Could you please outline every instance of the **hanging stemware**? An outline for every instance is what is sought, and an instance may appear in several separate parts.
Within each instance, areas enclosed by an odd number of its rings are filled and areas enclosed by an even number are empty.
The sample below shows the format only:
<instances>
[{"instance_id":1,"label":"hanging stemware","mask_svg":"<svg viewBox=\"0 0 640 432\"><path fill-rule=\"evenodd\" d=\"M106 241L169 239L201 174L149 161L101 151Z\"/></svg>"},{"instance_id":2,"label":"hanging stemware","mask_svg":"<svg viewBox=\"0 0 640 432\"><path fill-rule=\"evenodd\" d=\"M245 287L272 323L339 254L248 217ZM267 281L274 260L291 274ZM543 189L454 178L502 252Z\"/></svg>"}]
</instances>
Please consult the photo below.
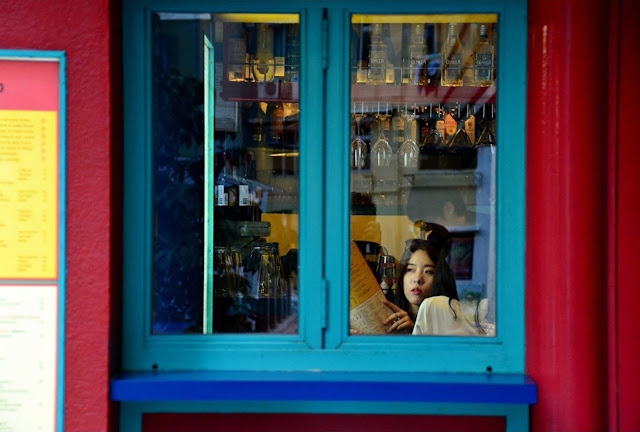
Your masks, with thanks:
<instances>
[{"instance_id":1,"label":"hanging stemware","mask_svg":"<svg viewBox=\"0 0 640 432\"><path fill-rule=\"evenodd\" d=\"M405 106L405 129L405 140L401 145L398 152L399 156L400 164L403 168L417 169L418 167L420 150L418 146L412 137L413 123L416 119L415 106L413 107L413 111L409 114L406 108L406 103Z\"/></svg>"},{"instance_id":2,"label":"hanging stemware","mask_svg":"<svg viewBox=\"0 0 640 432\"><path fill-rule=\"evenodd\" d=\"M390 165L393 151L389 143L386 139L384 133L384 123L389 117L388 103L386 109L383 114L380 110L380 105L378 102L378 109L374 116L378 124L379 136L372 148L372 166L379 167L388 166Z\"/></svg>"},{"instance_id":3,"label":"hanging stemware","mask_svg":"<svg viewBox=\"0 0 640 432\"><path fill-rule=\"evenodd\" d=\"M360 112L356 108L355 102L353 105L353 116L355 123L356 130L355 131L355 138L351 144L351 169L361 170L365 168L367 163L367 159L369 151L367 143L361 138L360 131L360 122L364 116L364 104L363 102Z\"/></svg>"}]
</instances>

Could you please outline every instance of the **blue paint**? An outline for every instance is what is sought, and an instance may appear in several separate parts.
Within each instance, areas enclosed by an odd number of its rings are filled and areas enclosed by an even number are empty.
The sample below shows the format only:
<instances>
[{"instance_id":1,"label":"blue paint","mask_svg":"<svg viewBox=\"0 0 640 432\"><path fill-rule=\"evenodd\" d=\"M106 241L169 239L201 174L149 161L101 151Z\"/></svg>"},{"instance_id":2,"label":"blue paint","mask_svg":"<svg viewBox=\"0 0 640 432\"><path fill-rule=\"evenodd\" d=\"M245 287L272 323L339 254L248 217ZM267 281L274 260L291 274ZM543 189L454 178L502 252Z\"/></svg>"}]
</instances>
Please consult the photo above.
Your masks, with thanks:
<instances>
[{"instance_id":1,"label":"blue paint","mask_svg":"<svg viewBox=\"0 0 640 432\"><path fill-rule=\"evenodd\" d=\"M314 401L468 403L503 404L532 404L537 402L537 387L528 376L519 374L466 374L408 373L403 374L340 372L165 372L158 373L147 372L143 373L126 373L111 382L111 396L113 400L126 402L173 401L277 401L281 400Z\"/></svg>"}]
</instances>

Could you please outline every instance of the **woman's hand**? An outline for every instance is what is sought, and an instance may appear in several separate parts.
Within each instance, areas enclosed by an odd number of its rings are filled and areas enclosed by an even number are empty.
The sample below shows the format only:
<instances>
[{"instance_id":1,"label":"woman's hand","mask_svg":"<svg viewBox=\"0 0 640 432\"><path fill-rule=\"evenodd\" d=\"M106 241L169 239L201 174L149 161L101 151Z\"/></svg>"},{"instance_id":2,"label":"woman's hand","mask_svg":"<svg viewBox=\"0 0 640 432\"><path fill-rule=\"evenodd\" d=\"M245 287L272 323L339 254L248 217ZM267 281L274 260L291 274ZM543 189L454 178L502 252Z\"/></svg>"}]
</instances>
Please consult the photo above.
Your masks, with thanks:
<instances>
[{"instance_id":1,"label":"woman's hand","mask_svg":"<svg viewBox=\"0 0 640 432\"><path fill-rule=\"evenodd\" d=\"M387 300L384 300L384 304L394 312L382 323L385 325L390 325L386 332L390 333L411 333L414 327L414 323L409 316L408 313L393 303Z\"/></svg>"}]
</instances>

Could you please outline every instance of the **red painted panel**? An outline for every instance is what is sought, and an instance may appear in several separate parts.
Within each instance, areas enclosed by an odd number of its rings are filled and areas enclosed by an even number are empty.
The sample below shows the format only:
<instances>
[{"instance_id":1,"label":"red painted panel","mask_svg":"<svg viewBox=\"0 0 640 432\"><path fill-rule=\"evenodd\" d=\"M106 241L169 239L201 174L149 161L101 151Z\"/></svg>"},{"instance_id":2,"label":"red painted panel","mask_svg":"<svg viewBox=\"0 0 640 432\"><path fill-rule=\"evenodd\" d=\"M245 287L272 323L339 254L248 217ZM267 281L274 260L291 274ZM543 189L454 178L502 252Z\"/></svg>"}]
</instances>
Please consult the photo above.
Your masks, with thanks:
<instances>
[{"instance_id":1,"label":"red painted panel","mask_svg":"<svg viewBox=\"0 0 640 432\"><path fill-rule=\"evenodd\" d=\"M527 258L526 279L527 369L539 386L539 403L532 408L532 430L536 432L551 431L602 431L607 429L606 358L606 254L606 163L607 19L607 3L599 0L538 0L529 3L528 115L527 128Z\"/></svg>"},{"instance_id":2,"label":"red painted panel","mask_svg":"<svg viewBox=\"0 0 640 432\"><path fill-rule=\"evenodd\" d=\"M274 414L183 414L155 413L143 415L143 432L254 432L258 431L263 432L381 432L439 432L492 432L505 431L506 426L505 417L465 416L370 415Z\"/></svg>"},{"instance_id":3,"label":"red painted panel","mask_svg":"<svg viewBox=\"0 0 640 432\"><path fill-rule=\"evenodd\" d=\"M638 104L640 100L640 82L637 77L640 66L640 57L637 52L638 30L640 26L640 3L636 1L620 0L620 22L619 82L618 133L618 174L617 185L618 189L617 214L617 290L618 392L619 401L618 410L619 430L625 432L640 431L640 412L638 406L640 399L640 368L638 364L640 357L640 326L638 320L640 305L640 285L638 271L638 264L640 241L640 150L638 130Z\"/></svg>"},{"instance_id":4,"label":"red painted panel","mask_svg":"<svg viewBox=\"0 0 640 432\"><path fill-rule=\"evenodd\" d=\"M0 83L1 87L0 102L0 109L13 110L27 110L58 111L60 98L59 93L59 72L60 66L57 61L39 61L35 64L31 61L12 60L3 62L0 66Z\"/></svg>"},{"instance_id":5,"label":"red painted panel","mask_svg":"<svg viewBox=\"0 0 640 432\"><path fill-rule=\"evenodd\" d=\"M67 243L66 354L64 415L66 432L108 431L111 409L108 392L110 360L111 294L112 286L119 287L119 280L111 281L120 265L119 260L112 265L112 246L121 234L112 228L112 221L119 218L112 203L121 199L121 194L112 195L112 142L119 139L113 137L112 114L112 94L120 95L121 89L112 87L112 67L111 8L120 3L107 0L80 2L76 0L43 1L39 0L3 1L0 16L0 48L65 51L67 58Z\"/></svg>"}]
</instances>

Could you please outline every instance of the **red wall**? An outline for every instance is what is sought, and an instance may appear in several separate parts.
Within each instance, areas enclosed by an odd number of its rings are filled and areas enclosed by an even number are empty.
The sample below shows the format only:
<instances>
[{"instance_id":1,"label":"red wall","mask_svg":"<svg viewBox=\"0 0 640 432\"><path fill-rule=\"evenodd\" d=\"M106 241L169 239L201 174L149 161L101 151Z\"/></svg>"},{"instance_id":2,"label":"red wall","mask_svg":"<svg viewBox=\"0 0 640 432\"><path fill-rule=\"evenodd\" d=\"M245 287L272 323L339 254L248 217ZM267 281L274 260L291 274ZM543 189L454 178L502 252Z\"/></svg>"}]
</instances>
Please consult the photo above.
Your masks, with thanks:
<instances>
[{"instance_id":1,"label":"red wall","mask_svg":"<svg viewBox=\"0 0 640 432\"><path fill-rule=\"evenodd\" d=\"M638 364L640 357L640 326L638 322L638 310L640 303L638 267L640 236L640 148L638 138L638 104L640 100L640 82L637 75L640 70L640 57L637 52L638 32L640 28L640 3L632 0L619 0L620 12L618 16L620 28L620 38L617 45L619 63L616 92L617 100L611 111L613 135L617 134L617 150L613 155L617 169L614 173L616 196L612 204L616 222L611 224L611 232L615 239L614 250L615 272L610 279L610 287L617 287L612 316L608 323L615 326L616 342L615 365L611 391L618 399L612 414L613 421L617 421L620 431L631 432L640 431L640 411L638 407L640 399L640 368Z\"/></svg>"},{"instance_id":2,"label":"red wall","mask_svg":"<svg viewBox=\"0 0 640 432\"><path fill-rule=\"evenodd\" d=\"M608 8L606 2L597 0L538 0L529 2L528 113L527 129L527 274L526 279L527 371L539 385L539 403L532 408L532 431L607 431L607 297L606 293L607 207L607 134Z\"/></svg>"},{"instance_id":3,"label":"red wall","mask_svg":"<svg viewBox=\"0 0 640 432\"><path fill-rule=\"evenodd\" d=\"M335 414L331 415L317 414L209 414L198 413L194 414L146 414L143 418L143 432L213 432L222 431L245 432L327 432L398 432L402 431L423 432L470 432L505 432L506 422L504 417L470 416L451 416L447 415L437 416L407 415L355 415Z\"/></svg>"},{"instance_id":4,"label":"red wall","mask_svg":"<svg viewBox=\"0 0 640 432\"><path fill-rule=\"evenodd\" d=\"M109 427L110 411L108 388L111 347L118 353L119 347L109 345L112 306L111 289L120 285L116 279L120 261L113 259L114 243L120 236L118 224L119 195L113 196L112 174L114 155L112 148L119 148L118 123L112 114L114 107L120 108L119 96L121 92L112 76L116 68L112 63L110 2L106 0L78 1L74 0L43 1L39 0L3 1L0 16L0 48L66 51L67 58L67 254L66 315L65 432L107 431Z\"/></svg>"},{"instance_id":5,"label":"red wall","mask_svg":"<svg viewBox=\"0 0 640 432\"><path fill-rule=\"evenodd\" d=\"M601 0L530 0L528 125L527 308L527 369L539 384L540 401L532 410L532 431L606 430L608 425L619 425L622 431L640 430L640 411L636 409L640 375L636 366L640 336L634 309L640 302L635 274L638 242L640 236L638 202L640 156L635 131L639 89L635 76L640 67L635 49L636 31L640 27L637 1L620 0L611 4L620 6L621 36L618 76L606 76L608 57L608 2ZM115 431L114 410L108 399L109 370L117 369L120 348L118 340L120 288L121 116L119 1L99 0L88 2L24 0L4 3L0 15L0 49L63 50L67 55L67 300L65 432ZM611 107L617 108L610 119L619 142L609 154L607 150L606 107L608 83L617 82ZM607 321L610 341L617 336L607 355ZM614 257L606 257L607 242ZM610 415L607 420L607 400L611 401ZM607 381L607 365L612 374ZM613 170L607 178L607 165Z\"/></svg>"}]
</instances>

